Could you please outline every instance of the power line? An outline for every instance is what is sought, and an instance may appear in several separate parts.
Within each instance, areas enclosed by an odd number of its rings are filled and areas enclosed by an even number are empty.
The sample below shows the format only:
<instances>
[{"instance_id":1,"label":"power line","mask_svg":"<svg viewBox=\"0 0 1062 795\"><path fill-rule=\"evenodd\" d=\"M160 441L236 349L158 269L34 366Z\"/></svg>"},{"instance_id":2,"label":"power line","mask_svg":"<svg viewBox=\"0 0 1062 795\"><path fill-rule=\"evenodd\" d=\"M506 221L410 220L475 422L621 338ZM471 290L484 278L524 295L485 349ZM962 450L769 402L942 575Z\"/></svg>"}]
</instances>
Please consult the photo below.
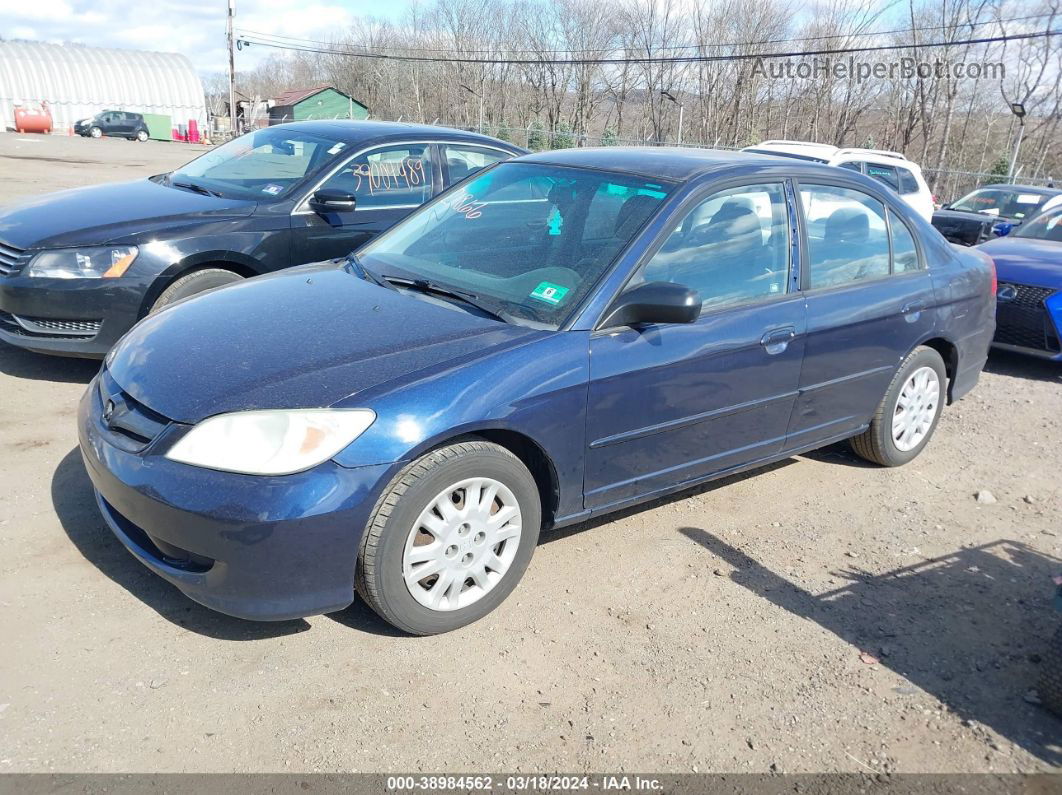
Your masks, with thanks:
<instances>
[{"instance_id":1,"label":"power line","mask_svg":"<svg viewBox=\"0 0 1062 795\"><path fill-rule=\"evenodd\" d=\"M950 26L940 24L879 31L870 31L768 39L746 42L687 44L662 46L655 49L664 51L693 49L693 50L746 47L794 42L807 42L868 37L945 30ZM305 45L321 45L325 48L335 47L337 42L331 41L302 38L245 29L240 31L241 37L250 36L259 40L244 43L271 46L276 43L301 47ZM977 27L1055 17L1057 12L1044 12L1035 14L980 21L971 20L959 23L959 27ZM508 49L509 53L533 53L566 54L612 52L616 47L568 49ZM425 53L452 52L452 48L438 48L382 46L373 49L374 54L389 50L401 53ZM463 52L474 54L493 53L495 49L470 49Z\"/></svg>"},{"instance_id":2,"label":"power line","mask_svg":"<svg viewBox=\"0 0 1062 795\"><path fill-rule=\"evenodd\" d=\"M886 45L782 52L676 56L641 56L618 58L578 58L566 59L544 58L479 58L397 55L368 51L359 52L327 48L316 48L270 41L256 41L243 36L238 40L244 44L265 46L277 49L380 60L439 63L459 63L493 65L600 65L634 63L642 64L667 63L698 63L790 58L886 51L900 51L1003 42L1044 38L1062 34L1062 30L1050 30L1040 32L973 38L953 41Z\"/></svg>"}]
</instances>

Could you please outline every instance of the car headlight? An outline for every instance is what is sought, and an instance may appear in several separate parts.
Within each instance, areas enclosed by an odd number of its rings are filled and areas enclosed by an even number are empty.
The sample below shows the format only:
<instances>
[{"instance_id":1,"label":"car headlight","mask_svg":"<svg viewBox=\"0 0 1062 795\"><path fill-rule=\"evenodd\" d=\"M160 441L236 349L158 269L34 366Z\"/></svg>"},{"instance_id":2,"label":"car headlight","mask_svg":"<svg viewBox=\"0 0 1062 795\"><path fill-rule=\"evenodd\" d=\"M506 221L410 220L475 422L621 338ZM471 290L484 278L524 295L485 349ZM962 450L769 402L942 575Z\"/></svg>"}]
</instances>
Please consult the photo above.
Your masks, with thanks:
<instances>
[{"instance_id":1,"label":"car headlight","mask_svg":"<svg viewBox=\"0 0 1062 795\"><path fill-rule=\"evenodd\" d=\"M293 410L255 410L218 415L202 421L178 441L165 456L171 460L211 469L258 475L284 475L306 470L323 462L343 449L361 435L375 420L376 414L370 409L297 409Z\"/></svg>"},{"instance_id":2,"label":"car headlight","mask_svg":"<svg viewBox=\"0 0 1062 795\"><path fill-rule=\"evenodd\" d=\"M122 276L132 264L138 253L137 246L103 246L97 247L45 250L39 253L31 260L26 272L27 276L54 278L116 278Z\"/></svg>"}]
</instances>

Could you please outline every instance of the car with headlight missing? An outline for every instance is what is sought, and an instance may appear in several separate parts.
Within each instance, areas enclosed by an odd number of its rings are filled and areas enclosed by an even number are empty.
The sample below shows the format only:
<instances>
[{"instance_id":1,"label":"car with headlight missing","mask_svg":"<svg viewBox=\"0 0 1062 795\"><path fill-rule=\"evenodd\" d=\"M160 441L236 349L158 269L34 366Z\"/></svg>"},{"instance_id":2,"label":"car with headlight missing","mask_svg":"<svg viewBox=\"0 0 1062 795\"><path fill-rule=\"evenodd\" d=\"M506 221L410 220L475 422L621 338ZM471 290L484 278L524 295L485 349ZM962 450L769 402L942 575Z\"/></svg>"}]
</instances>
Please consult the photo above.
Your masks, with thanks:
<instances>
[{"instance_id":1,"label":"car with headlight missing","mask_svg":"<svg viewBox=\"0 0 1062 795\"><path fill-rule=\"evenodd\" d=\"M254 131L215 148L173 172L139 180L70 190L46 195L0 210L0 341L38 352L99 358L142 317L191 295L294 265L344 256L443 190L481 168L527 151L488 136L433 126L343 120L295 122Z\"/></svg>"},{"instance_id":2,"label":"car with headlight missing","mask_svg":"<svg viewBox=\"0 0 1062 795\"><path fill-rule=\"evenodd\" d=\"M866 175L815 163L742 153L660 148L544 152L497 164L435 199L339 264L306 265L195 297L148 317L117 344L80 402L80 446L104 521L134 556L193 599L219 611L252 619L281 619L340 610L359 594L387 621L412 634L450 631L488 614L513 590L528 565L542 529L557 528L847 438L864 458L886 466L904 465L925 449L944 407L975 387L992 338L995 285L991 261L978 251L952 248L894 192Z\"/></svg>"}]
</instances>

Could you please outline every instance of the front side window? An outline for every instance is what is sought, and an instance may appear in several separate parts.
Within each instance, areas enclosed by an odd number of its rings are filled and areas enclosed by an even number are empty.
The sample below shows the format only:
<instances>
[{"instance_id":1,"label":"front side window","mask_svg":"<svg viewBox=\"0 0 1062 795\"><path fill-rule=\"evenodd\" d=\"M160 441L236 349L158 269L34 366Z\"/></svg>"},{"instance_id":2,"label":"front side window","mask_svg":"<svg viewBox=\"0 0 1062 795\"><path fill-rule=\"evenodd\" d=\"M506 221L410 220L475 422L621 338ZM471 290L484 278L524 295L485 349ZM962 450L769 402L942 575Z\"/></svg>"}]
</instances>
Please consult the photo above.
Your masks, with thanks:
<instances>
[{"instance_id":1,"label":"front side window","mask_svg":"<svg viewBox=\"0 0 1062 795\"><path fill-rule=\"evenodd\" d=\"M289 128L262 129L236 138L212 150L170 174L170 181L197 184L223 195L265 201L285 196L300 182L346 152L348 145L344 142Z\"/></svg>"},{"instance_id":2,"label":"front side window","mask_svg":"<svg viewBox=\"0 0 1062 795\"><path fill-rule=\"evenodd\" d=\"M854 189L822 185L801 185L801 197L806 222L809 250L809 288L830 287L888 275L890 271L889 239L884 206L880 201Z\"/></svg>"},{"instance_id":3,"label":"front side window","mask_svg":"<svg viewBox=\"0 0 1062 795\"><path fill-rule=\"evenodd\" d=\"M750 302L786 292L790 263L789 221L784 189L780 182L742 186L711 195L688 212L637 276L637 281L669 281L697 290L705 309Z\"/></svg>"},{"instance_id":4,"label":"front side window","mask_svg":"<svg viewBox=\"0 0 1062 795\"><path fill-rule=\"evenodd\" d=\"M951 205L950 209L982 213L995 216L1018 219L1026 217L1039 207L1049 197L1036 193L1024 192L1017 190L994 188L977 189Z\"/></svg>"},{"instance_id":5,"label":"front side window","mask_svg":"<svg viewBox=\"0 0 1062 795\"><path fill-rule=\"evenodd\" d=\"M494 164L509 157L506 153L482 147L448 144L443 144L443 155L447 172L447 187L466 178L477 171Z\"/></svg>"},{"instance_id":6,"label":"front side window","mask_svg":"<svg viewBox=\"0 0 1062 795\"><path fill-rule=\"evenodd\" d=\"M346 164L334 175L328 179L322 187L341 190L356 196L356 211L378 208L418 206L432 196L433 185L429 143L421 143L379 147L359 155Z\"/></svg>"},{"instance_id":7,"label":"front side window","mask_svg":"<svg viewBox=\"0 0 1062 795\"><path fill-rule=\"evenodd\" d=\"M541 328L556 328L572 313L673 188L671 184L615 173L528 163L503 163L428 204L359 251L360 264L375 274L425 280L452 290L462 290L514 322Z\"/></svg>"}]
</instances>

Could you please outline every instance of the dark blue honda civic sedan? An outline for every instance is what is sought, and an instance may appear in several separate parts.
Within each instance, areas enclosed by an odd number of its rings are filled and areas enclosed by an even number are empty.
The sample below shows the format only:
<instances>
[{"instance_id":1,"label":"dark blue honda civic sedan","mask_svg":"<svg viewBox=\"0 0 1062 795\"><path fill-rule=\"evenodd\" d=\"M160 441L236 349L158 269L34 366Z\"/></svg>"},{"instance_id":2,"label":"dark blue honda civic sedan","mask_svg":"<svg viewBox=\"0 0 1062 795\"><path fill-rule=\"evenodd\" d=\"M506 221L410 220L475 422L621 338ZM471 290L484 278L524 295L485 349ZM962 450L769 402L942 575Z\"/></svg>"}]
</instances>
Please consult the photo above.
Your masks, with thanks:
<instances>
[{"instance_id":1,"label":"dark blue honda civic sedan","mask_svg":"<svg viewBox=\"0 0 1062 795\"><path fill-rule=\"evenodd\" d=\"M486 615L513 590L529 563L541 529L562 526L845 438L868 460L894 467L915 458L930 439L943 407L975 387L994 329L994 272L991 260L976 250L954 248L879 182L844 169L750 154L672 149L607 149L532 154L486 169L431 202L348 258L267 275L183 301L140 322L111 352L80 404L80 445L105 521L137 558L192 598L219 611L251 619L280 619L340 610L360 594L383 618L411 634L449 631Z\"/></svg>"}]
</instances>

